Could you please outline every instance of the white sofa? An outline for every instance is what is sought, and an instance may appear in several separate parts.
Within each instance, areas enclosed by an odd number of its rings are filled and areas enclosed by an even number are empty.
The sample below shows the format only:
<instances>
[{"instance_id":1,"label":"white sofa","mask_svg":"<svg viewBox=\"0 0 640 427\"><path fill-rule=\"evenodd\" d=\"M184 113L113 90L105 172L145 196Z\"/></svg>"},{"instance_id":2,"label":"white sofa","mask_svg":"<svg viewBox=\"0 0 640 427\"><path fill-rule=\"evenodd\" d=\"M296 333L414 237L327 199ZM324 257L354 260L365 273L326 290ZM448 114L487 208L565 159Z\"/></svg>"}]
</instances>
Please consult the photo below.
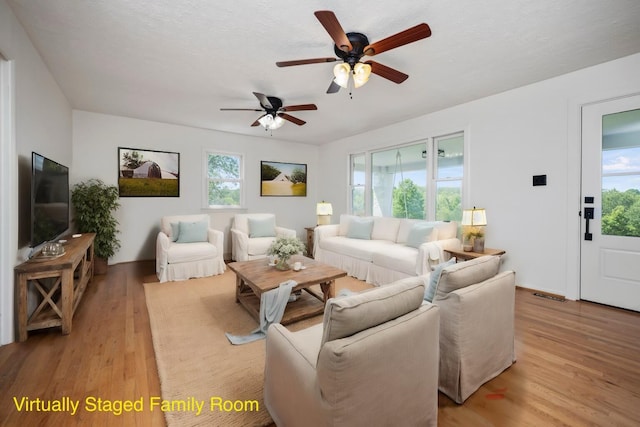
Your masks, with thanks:
<instances>
[{"instance_id":1,"label":"white sofa","mask_svg":"<svg viewBox=\"0 0 640 427\"><path fill-rule=\"evenodd\" d=\"M156 240L156 273L160 282L186 280L190 278L211 276L223 273L226 268L223 257L224 235L221 231L210 228L210 217L206 213L196 215L189 215L167 216L161 218L160 230ZM184 231L182 239L180 235L180 230Z\"/></svg>"},{"instance_id":2,"label":"white sofa","mask_svg":"<svg viewBox=\"0 0 640 427\"><path fill-rule=\"evenodd\" d=\"M331 265L346 271L349 275L376 285L387 284L406 277L428 274L434 266L451 258L444 249L461 249L461 241L457 238L458 226L456 222L429 222L420 220L385 217L360 217L342 214L339 224L317 226L314 233L314 257L317 261ZM367 234L367 225L370 225L370 233Z\"/></svg>"},{"instance_id":3,"label":"white sofa","mask_svg":"<svg viewBox=\"0 0 640 427\"><path fill-rule=\"evenodd\" d=\"M246 261L254 259L263 258L267 257L267 251L270 246L277 237L296 237L296 232L297 231L276 225L275 215L270 213L251 213L247 214L237 214L234 216L231 228L232 250L232 259L236 261Z\"/></svg>"}]
</instances>

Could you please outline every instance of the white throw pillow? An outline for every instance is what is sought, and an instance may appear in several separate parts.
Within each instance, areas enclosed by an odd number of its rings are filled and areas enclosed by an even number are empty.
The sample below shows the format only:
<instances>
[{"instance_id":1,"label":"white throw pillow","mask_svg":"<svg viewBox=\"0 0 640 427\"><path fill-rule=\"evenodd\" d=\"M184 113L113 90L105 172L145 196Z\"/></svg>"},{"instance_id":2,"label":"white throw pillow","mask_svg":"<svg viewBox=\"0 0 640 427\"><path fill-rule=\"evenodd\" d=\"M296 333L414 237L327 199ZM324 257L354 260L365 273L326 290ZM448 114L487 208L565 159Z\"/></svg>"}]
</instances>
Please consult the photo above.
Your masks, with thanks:
<instances>
[{"instance_id":1,"label":"white throw pillow","mask_svg":"<svg viewBox=\"0 0 640 427\"><path fill-rule=\"evenodd\" d=\"M268 217L266 218L248 218L249 234L249 238L264 237L276 237L275 222L275 217Z\"/></svg>"},{"instance_id":2,"label":"white throw pillow","mask_svg":"<svg viewBox=\"0 0 640 427\"><path fill-rule=\"evenodd\" d=\"M371 234L373 226L373 219L369 218L354 218L350 221L346 237L351 238L367 240L371 240Z\"/></svg>"},{"instance_id":3,"label":"white throw pillow","mask_svg":"<svg viewBox=\"0 0 640 427\"><path fill-rule=\"evenodd\" d=\"M418 249L421 244L431 241L435 240L435 236L437 232L433 225L428 223L423 222L419 222L412 225L408 235L406 245Z\"/></svg>"}]
</instances>

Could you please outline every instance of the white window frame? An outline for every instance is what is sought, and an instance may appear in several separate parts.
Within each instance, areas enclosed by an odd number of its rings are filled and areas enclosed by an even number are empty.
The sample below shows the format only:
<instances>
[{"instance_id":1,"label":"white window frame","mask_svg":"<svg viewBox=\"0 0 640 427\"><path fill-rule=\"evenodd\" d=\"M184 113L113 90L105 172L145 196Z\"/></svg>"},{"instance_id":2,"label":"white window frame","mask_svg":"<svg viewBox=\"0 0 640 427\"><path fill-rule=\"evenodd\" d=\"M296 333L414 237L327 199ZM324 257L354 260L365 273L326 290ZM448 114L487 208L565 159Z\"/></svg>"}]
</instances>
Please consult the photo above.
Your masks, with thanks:
<instances>
[{"instance_id":1,"label":"white window frame","mask_svg":"<svg viewBox=\"0 0 640 427\"><path fill-rule=\"evenodd\" d=\"M230 210L240 210L245 209L245 180L244 176L245 172L244 161L244 156L242 153L221 151L212 149L204 149L202 159L203 157L203 177L202 200L203 208L219 211ZM239 179L230 179L220 180L218 181L231 182L235 182L239 183L240 191L240 205L210 205L208 192L210 180L208 174L208 160L211 155L224 156L231 156L239 158Z\"/></svg>"},{"instance_id":2,"label":"white window frame","mask_svg":"<svg viewBox=\"0 0 640 427\"><path fill-rule=\"evenodd\" d=\"M353 180L353 164L354 166L353 158L357 156L363 156L365 160L365 170L364 199L365 204L364 208L365 212L370 212L370 195L366 188L370 188L370 163L367 159L368 155L371 155L366 152L358 152L354 153L349 153L349 185L348 204L348 212L353 213L353 190L356 188L363 187L360 185L354 185Z\"/></svg>"},{"instance_id":3,"label":"white window frame","mask_svg":"<svg viewBox=\"0 0 640 427\"><path fill-rule=\"evenodd\" d=\"M2 172L0 179L0 204L3 208L0 214L0 232L3 236L0 240L0 325L0 345L8 344L14 341L14 305L13 268L17 262L18 230L18 195L16 189L18 188L17 153L15 134L15 67L14 60L9 60L0 51L0 168Z\"/></svg>"},{"instance_id":4,"label":"white window frame","mask_svg":"<svg viewBox=\"0 0 640 427\"><path fill-rule=\"evenodd\" d=\"M427 156L430 161L427 170L430 171L429 176L430 178L427 187L427 193L426 201L432 201L432 204L426 203L429 207L427 214L430 220L436 220L437 190L439 182L456 181L461 181L461 211L464 207L465 183L466 161L466 154L465 131L458 131L450 133L428 138L427 149ZM458 136L459 135L463 137L463 175L459 177L437 178L437 155L436 148L439 140L446 139Z\"/></svg>"}]
</instances>

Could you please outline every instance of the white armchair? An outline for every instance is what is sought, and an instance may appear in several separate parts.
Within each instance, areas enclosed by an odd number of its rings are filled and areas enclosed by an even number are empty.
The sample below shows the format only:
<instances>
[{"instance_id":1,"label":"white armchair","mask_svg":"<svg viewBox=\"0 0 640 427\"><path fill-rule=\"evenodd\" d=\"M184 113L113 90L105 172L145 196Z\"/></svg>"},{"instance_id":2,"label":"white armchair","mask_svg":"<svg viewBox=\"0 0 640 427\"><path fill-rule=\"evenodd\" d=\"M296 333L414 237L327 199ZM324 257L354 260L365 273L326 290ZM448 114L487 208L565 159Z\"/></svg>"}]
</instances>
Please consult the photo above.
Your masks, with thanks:
<instances>
[{"instance_id":1,"label":"white armchair","mask_svg":"<svg viewBox=\"0 0 640 427\"><path fill-rule=\"evenodd\" d=\"M436 426L438 413L439 307L432 304L423 304L424 282L417 276L353 295L329 299L325 309L323 323L292 333L280 324L273 324L267 329L264 380L264 404L277 426Z\"/></svg>"},{"instance_id":2,"label":"white armchair","mask_svg":"<svg viewBox=\"0 0 640 427\"><path fill-rule=\"evenodd\" d=\"M236 261L244 261L266 257L268 248L277 237L296 237L296 231L292 229L276 226L275 215L268 213L253 213L249 214L235 214L231 228L232 250L232 258Z\"/></svg>"},{"instance_id":3,"label":"white armchair","mask_svg":"<svg viewBox=\"0 0 640 427\"><path fill-rule=\"evenodd\" d=\"M222 231L210 228L210 219L208 214L195 215L167 216L161 218L161 229L157 236L156 247L156 272L160 282L186 280L190 278L211 276L223 273L226 267L223 259L224 243L224 235Z\"/></svg>"}]
</instances>

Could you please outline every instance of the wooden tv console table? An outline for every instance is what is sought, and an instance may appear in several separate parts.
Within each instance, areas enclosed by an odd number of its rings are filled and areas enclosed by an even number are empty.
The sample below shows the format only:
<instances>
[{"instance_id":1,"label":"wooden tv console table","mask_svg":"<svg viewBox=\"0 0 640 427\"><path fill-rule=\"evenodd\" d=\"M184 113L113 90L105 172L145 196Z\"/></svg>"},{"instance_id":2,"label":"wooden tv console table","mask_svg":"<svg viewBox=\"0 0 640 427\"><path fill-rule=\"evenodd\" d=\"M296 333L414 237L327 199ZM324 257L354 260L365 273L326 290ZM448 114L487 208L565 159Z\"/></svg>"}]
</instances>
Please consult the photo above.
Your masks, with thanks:
<instances>
[{"instance_id":1,"label":"wooden tv console table","mask_svg":"<svg viewBox=\"0 0 640 427\"><path fill-rule=\"evenodd\" d=\"M39 255L34 256L29 260L15 267L16 281L17 290L16 294L18 329L18 338L20 342L27 339L28 331L60 326L64 335L71 333L73 315L80 301L88 283L92 280L94 268L94 245L95 233L87 233L75 238L69 238L64 245L65 253L57 258L45 258ZM32 314L28 317L28 300L29 286L33 286L42 299Z\"/></svg>"}]
</instances>

